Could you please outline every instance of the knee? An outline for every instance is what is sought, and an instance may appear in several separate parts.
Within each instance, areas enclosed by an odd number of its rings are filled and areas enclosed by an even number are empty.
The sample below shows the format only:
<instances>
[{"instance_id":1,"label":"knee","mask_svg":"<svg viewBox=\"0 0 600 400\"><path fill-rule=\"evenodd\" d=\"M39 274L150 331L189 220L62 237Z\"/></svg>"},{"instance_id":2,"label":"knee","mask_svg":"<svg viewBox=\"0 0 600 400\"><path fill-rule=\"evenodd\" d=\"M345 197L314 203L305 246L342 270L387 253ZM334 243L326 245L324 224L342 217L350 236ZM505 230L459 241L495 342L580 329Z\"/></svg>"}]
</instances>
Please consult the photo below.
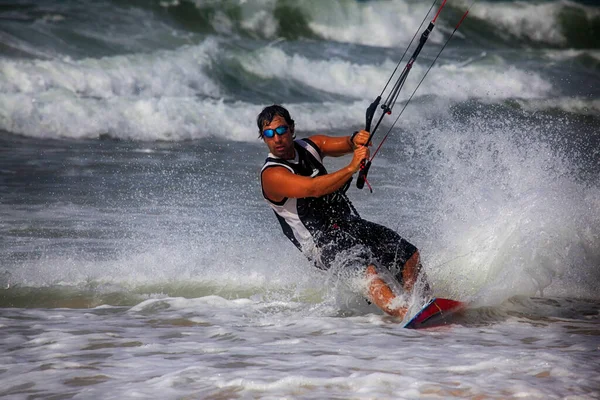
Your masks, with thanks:
<instances>
[{"instance_id":1,"label":"knee","mask_svg":"<svg viewBox=\"0 0 600 400\"><path fill-rule=\"evenodd\" d=\"M420 255L418 250L416 250L413 254L407 261L405 265L414 267L420 264Z\"/></svg>"}]
</instances>

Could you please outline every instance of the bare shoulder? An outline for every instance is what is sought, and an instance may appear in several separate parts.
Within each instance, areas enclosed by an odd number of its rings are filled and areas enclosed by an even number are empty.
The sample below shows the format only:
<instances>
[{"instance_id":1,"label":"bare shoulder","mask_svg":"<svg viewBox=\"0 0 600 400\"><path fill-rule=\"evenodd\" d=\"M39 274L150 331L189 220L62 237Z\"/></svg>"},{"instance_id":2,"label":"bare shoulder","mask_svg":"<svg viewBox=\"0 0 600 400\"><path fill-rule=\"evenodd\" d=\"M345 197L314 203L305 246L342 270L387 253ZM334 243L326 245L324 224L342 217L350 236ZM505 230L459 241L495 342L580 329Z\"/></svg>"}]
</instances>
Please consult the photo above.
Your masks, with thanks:
<instances>
[{"instance_id":1,"label":"bare shoulder","mask_svg":"<svg viewBox=\"0 0 600 400\"><path fill-rule=\"evenodd\" d=\"M289 179L290 176L294 176L294 174L284 166L277 165L275 166L270 166L266 168L261 172L261 176L264 187L265 183L271 184L277 184L277 182L283 179Z\"/></svg>"},{"instance_id":2,"label":"bare shoulder","mask_svg":"<svg viewBox=\"0 0 600 400\"><path fill-rule=\"evenodd\" d=\"M262 188L268 199L275 202L280 201L286 198L294 198L307 197L308 189L312 181L311 178L295 174L284 167L278 166L273 166L263 170L261 178Z\"/></svg>"}]
</instances>

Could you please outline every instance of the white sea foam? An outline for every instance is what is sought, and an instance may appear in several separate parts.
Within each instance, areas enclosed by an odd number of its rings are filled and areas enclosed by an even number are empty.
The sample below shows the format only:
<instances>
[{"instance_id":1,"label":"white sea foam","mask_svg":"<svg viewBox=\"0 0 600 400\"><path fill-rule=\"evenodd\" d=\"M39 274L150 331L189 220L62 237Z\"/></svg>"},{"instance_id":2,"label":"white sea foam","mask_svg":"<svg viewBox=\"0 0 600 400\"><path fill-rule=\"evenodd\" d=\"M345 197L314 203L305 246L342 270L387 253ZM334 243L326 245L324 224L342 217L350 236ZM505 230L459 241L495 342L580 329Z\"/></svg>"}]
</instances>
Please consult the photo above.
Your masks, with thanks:
<instances>
[{"instance_id":1,"label":"white sea foam","mask_svg":"<svg viewBox=\"0 0 600 400\"><path fill-rule=\"evenodd\" d=\"M233 140L255 140L255 119L262 106L239 101L225 100L218 83L211 80L202 70L219 51L217 42L210 39L197 46L185 47L178 50L147 55L137 55L75 61L4 61L0 63L0 129L29 136L45 138L96 138L104 134L123 139L146 140L183 140L215 136ZM300 120L307 119L303 129L324 129L348 126L347 121L362 113L363 105L342 103L308 104L295 106Z\"/></svg>"},{"instance_id":2,"label":"white sea foam","mask_svg":"<svg viewBox=\"0 0 600 400\"><path fill-rule=\"evenodd\" d=\"M50 91L40 95L0 95L0 129L33 137L48 138L97 138L101 135L107 134L115 138L148 141L162 140L173 141L214 137L237 141L255 141L257 136L256 117L264 105L258 105L242 102L227 102L220 100L201 100L197 98L176 97L140 98L119 97L107 99L84 99L65 91ZM339 103L305 103L288 105L294 112L304 130L342 129L361 124L360 118L366 106L366 102L356 102L351 104Z\"/></svg>"},{"instance_id":3,"label":"white sea foam","mask_svg":"<svg viewBox=\"0 0 600 400\"><path fill-rule=\"evenodd\" d=\"M600 12L595 8L568 1L554 1L541 3L513 2L503 2L497 3L479 2L471 9L470 14L478 18L483 19L505 29L514 36L542 43L547 43L555 45L566 45L566 40L559 22L560 13L566 6L576 8L584 12L588 18L597 18Z\"/></svg>"},{"instance_id":4,"label":"white sea foam","mask_svg":"<svg viewBox=\"0 0 600 400\"><path fill-rule=\"evenodd\" d=\"M118 138L138 140L184 140L215 136L233 140L249 141L254 139L254 120L262 106L234 100L204 71L222 51L217 40L208 39L199 45L145 55L135 55L73 61L2 61L0 68L0 129L29 136L49 138L95 138L105 134ZM299 103L291 105L306 130L345 129L362 124L362 116L367 103L382 87L395 65L389 60L377 65L362 65L339 59L315 60L296 53L290 54L276 47L267 47L254 52L234 55L248 72L263 79L274 79L334 94L358 99L354 102ZM538 99L548 97L553 91L552 85L537 73L501 64L472 63L460 66L451 63L435 65L417 92L416 97L431 95L447 100L446 107L454 102L477 98L494 101L506 99ZM400 96L400 102L407 100L427 68L428 63L416 63ZM579 105L563 102L556 104L568 111L593 109L597 107L581 100ZM413 109L408 119L428 115L428 111Z\"/></svg>"},{"instance_id":5,"label":"white sea foam","mask_svg":"<svg viewBox=\"0 0 600 400\"><path fill-rule=\"evenodd\" d=\"M199 398L367 398L411 399L416 398L449 398L469 396L490 397L594 397L598 380L594 352L598 349L594 336L583 334L596 326L577 320L528 323L513 319L491 325L472 328L458 326L419 332L402 329L398 323L373 315L343 318L313 313L306 307L292 314L277 311L277 303L271 304L271 311L264 311L265 302L233 301L213 296L195 299L168 298L155 302L145 302L127 310L92 310L10 309L0 317L11 327L0 344L0 359L7 369L0 379L4 396L19 398L33 391L42 396L76 396L90 398L151 398L174 399L184 396ZM579 379L585 379L587 385L572 385Z\"/></svg>"},{"instance_id":6,"label":"white sea foam","mask_svg":"<svg viewBox=\"0 0 600 400\"><path fill-rule=\"evenodd\" d=\"M48 138L97 138L104 133L116 138L149 141L161 140L174 141L215 137L237 141L256 141L255 117L264 106L240 101L233 102L185 97L165 97L153 98L117 97L105 99L81 98L69 91L57 90L37 95L21 94L10 94L0 95L0 129L33 137ZM418 124L421 119L442 115L454 101L478 98L486 102L505 99L517 99L525 110L544 110L553 108L585 115L598 115L600 107L599 102L580 98L557 98L552 100L543 97L551 92L550 84L536 75L510 67L507 71L488 74L488 78L493 75L497 78L489 80L479 75L478 68L466 67L459 71L451 67L441 67L430 74L432 80L448 82L443 85L423 84L417 93L444 96L448 96L447 100L440 98L434 102L436 108L418 106L418 101L414 102L402 116L402 123ZM297 103L284 104L293 114L301 131L334 131L343 132L362 125L364 112L368 104L368 100L358 100L353 102ZM358 93L357 86L338 87L337 92ZM408 84L403 99L410 93ZM462 78L450 79L455 73ZM399 102L397 110L403 106ZM385 125L391 123L386 119Z\"/></svg>"},{"instance_id":7,"label":"white sea foam","mask_svg":"<svg viewBox=\"0 0 600 400\"><path fill-rule=\"evenodd\" d=\"M600 61L600 50L587 49L583 50L579 49L569 49L567 50L549 50L545 51L544 56L549 59L553 61L565 61L585 55L589 56L598 61Z\"/></svg>"},{"instance_id":8,"label":"white sea foam","mask_svg":"<svg viewBox=\"0 0 600 400\"><path fill-rule=\"evenodd\" d=\"M600 116L600 100L594 100L578 97L558 97L554 98L542 99L532 101L520 100L517 102L522 106L524 110L531 111L538 111L551 109L555 109L582 115Z\"/></svg>"},{"instance_id":9,"label":"white sea foam","mask_svg":"<svg viewBox=\"0 0 600 400\"><path fill-rule=\"evenodd\" d=\"M163 51L155 53L80 60L22 61L6 60L0 62L0 129L29 136L51 138L65 137L72 138L96 138L104 133L118 138L143 140L178 139L207 136L207 131L203 116L196 108L199 101L196 96L221 97L221 88L205 74L204 70L218 51L218 42L209 39L197 46L183 47L175 51ZM208 107L219 108L219 102L207 102Z\"/></svg>"},{"instance_id":10,"label":"white sea foam","mask_svg":"<svg viewBox=\"0 0 600 400\"><path fill-rule=\"evenodd\" d=\"M40 94L53 91L65 91L78 96L105 99L122 96L154 97L175 95L182 96L202 95L215 97L220 96L219 86L208 78L204 70L218 51L218 41L209 39L197 46L183 47L175 51L160 51L156 53L108 57L97 59L72 60L68 58L51 60L0 60L0 94Z\"/></svg>"},{"instance_id":11,"label":"white sea foam","mask_svg":"<svg viewBox=\"0 0 600 400\"><path fill-rule=\"evenodd\" d=\"M407 44L429 9L430 3L404 1L380 2L361 2L308 0L293 5L296 10L306 17L309 29L319 36L328 40L385 47L403 45ZM235 2L240 14L240 21L235 21L220 10L214 13L209 21L217 32L231 33L233 26L237 23L245 30L265 39L276 39L280 29L288 29L279 25L289 23L285 19L275 18L278 3L272 0L249 1ZM447 30L442 23L431 35L431 41L439 43L442 39L441 30ZM198 8L211 7L216 3L203 1L195 1ZM164 2L160 4L166 7L179 5L178 1L172 4ZM433 17L433 11L429 16L430 21Z\"/></svg>"},{"instance_id":12,"label":"white sea foam","mask_svg":"<svg viewBox=\"0 0 600 400\"><path fill-rule=\"evenodd\" d=\"M377 90L383 87L389 76L394 69L395 63L389 60L379 65L361 65L342 60L331 59L327 60L312 60L297 54L289 55L279 48L265 48L241 62L246 70L263 78L290 79L309 87L329 92L362 99L370 93L374 97ZM513 66L481 64L470 64L466 66L448 64L434 66L415 95L436 95L457 100L465 100L469 98L505 99L510 98L537 98L545 96L552 90L552 85L537 73L521 70ZM407 100L429 66L428 62L415 64L399 99Z\"/></svg>"},{"instance_id":13,"label":"white sea foam","mask_svg":"<svg viewBox=\"0 0 600 400\"><path fill-rule=\"evenodd\" d=\"M359 65L347 61L332 59L312 60L298 54L288 54L277 47L267 47L250 56L243 57L241 61L244 68L253 74L265 79L278 79L285 80L290 79L312 88L319 89L327 92L341 94L358 98L363 98L371 92L375 97L375 91L385 83L389 75L393 71L395 64L389 61L381 65Z\"/></svg>"},{"instance_id":14,"label":"white sea foam","mask_svg":"<svg viewBox=\"0 0 600 400\"><path fill-rule=\"evenodd\" d=\"M384 47L405 46L413 36L430 7L430 2L408 2L404 1L384 2L337 2L319 3L305 10L312 16L309 26L322 37L331 40ZM443 28L439 26L431 35L430 41L440 43L443 37L440 32ZM434 16L435 8L425 22L425 26ZM443 25L442 21L439 25Z\"/></svg>"},{"instance_id":15,"label":"white sea foam","mask_svg":"<svg viewBox=\"0 0 600 400\"><path fill-rule=\"evenodd\" d=\"M544 124L536 125L506 121L497 123L481 118L465 126L451 124L443 130L434 128L417 140L424 149L434 146L436 155L429 162L434 172L432 185L436 186L439 197L435 202L434 219L429 237L433 247L422 251L425 256L435 254L427 263L432 269L430 274L436 281L443 283L441 289L454 296L476 295L479 300L494 303L516 294L585 297L594 298L596 290L595 285L583 282L594 282L600 261L598 200L600 193L597 188L578 183L570 160L542 140L544 136L560 130L560 121L549 121Z\"/></svg>"},{"instance_id":16,"label":"white sea foam","mask_svg":"<svg viewBox=\"0 0 600 400\"><path fill-rule=\"evenodd\" d=\"M295 7L306 17L309 29L326 40L384 47L401 47L407 44L431 6L430 2L416 2L404 0L357 2L331 0L325 3L319 0L300 2ZM567 7L576 9L584 13L589 19L596 18L600 13L596 8L569 1L558 0L543 3L509 2L479 2L470 8L470 14L498 27L501 35L503 30L514 36L536 42L563 45L567 42L561 28L560 13ZM273 0L236 3L240 11L240 21L234 21L220 10L214 13L210 22L217 32L231 33L233 24L238 23L246 30L268 39L276 39L279 25L287 22L275 18L277 3ZM431 42L441 43L458 21L447 21L444 12L438 21L437 26L431 36ZM470 2L465 1L451 5L465 11ZM197 6L201 8L211 6L211 2L197 1ZM432 19L437 7L434 7L426 20L426 24Z\"/></svg>"}]
</instances>

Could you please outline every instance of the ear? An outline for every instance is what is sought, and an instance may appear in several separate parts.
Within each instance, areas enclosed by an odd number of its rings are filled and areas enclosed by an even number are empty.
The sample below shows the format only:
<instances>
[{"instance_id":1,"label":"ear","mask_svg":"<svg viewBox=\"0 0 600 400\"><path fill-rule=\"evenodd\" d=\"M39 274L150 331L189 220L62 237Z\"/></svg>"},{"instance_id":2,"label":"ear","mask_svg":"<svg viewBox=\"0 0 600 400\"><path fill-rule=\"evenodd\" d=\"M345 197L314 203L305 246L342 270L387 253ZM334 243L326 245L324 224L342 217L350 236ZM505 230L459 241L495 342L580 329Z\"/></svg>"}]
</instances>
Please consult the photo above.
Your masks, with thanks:
<instances>
[{"instance_id":1,"label":"ear","mask_svg":"<svg viewBox=\"0 0 600 400\"><path fill-rule=\"evenodd\" d=\"M293 140L294 139L296 138L295 133L295 126L293 125L290 126L290 131L292 135Z\"/></svg>"}]
</instances>

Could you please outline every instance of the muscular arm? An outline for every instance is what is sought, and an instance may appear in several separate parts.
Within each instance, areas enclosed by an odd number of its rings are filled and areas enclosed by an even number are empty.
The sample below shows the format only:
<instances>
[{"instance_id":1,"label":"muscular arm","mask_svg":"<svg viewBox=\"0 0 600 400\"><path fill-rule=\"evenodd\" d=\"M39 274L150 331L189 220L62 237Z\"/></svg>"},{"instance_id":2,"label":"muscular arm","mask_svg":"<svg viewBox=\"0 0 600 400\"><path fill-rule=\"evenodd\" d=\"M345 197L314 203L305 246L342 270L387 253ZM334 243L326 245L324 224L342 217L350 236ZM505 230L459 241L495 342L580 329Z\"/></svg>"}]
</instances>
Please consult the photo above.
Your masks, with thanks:
<instances>
[{"instance_id":1,"label":"muscular arm","mask_svg":"<svg viewBox=\"0 0 600 400\"><path fill-rule=\"evenodd\" d=\"M353 151L354 147L350 140L350 136L337 137L333 137L322 135L316 135L308 138L319 147L323 156L329 156L338 157L349 153Z\"/></svg>"},{"instance_id":2,"label":"muscular arm","mask_svg":"<svg viewBox=\"0 0 600 400\"><path fill-rule=\"evenodd\" d=\"M296 175L284 167L277 166L265 169L262 173L262 186L265 193L270 200L275 201L280 201L287 198L319 197L333 192L342 187L359 168L362 160L368 157L368 147L360 147L355 150L353 158L349 165L339 170L329 174L312 178Z\"/></svg>"},{"instance_id":3,"label":"muscular arm","mask_svg":"<svg viewBox=\"0 0 600 400\"><path fill-rule=\"evenodd\" d=\"M366 144L370 133L361 129L355 137L353 143L351 140L351 136L335 137L320 135L311 136L309 139L319 147L323 156L329 156L338 157L350 153L358 146Z\"/></svg>"}]
</instances>

